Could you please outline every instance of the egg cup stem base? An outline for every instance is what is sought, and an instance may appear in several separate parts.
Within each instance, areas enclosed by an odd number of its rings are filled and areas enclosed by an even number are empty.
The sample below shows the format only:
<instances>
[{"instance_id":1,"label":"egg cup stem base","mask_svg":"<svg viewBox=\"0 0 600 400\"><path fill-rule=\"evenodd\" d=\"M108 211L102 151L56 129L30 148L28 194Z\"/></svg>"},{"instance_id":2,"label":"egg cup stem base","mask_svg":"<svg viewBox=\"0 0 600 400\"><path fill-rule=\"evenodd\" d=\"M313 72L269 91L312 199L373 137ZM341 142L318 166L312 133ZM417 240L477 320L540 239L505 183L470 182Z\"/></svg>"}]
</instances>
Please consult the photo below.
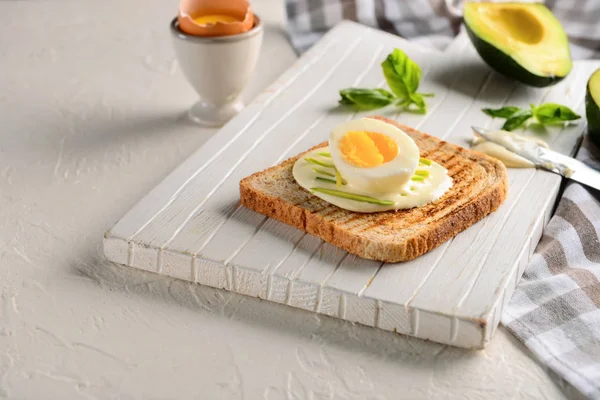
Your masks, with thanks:
<instances>
[{"instance_id":1,"label":"egg cup stem base","mask_svg":"<svg viewBox=\"0 0 600 400\"><path fill-rule=\"evenodd\" d=\"M202 126L214 127L218 127L222 126L241 111L244 107L244 103L239 98L231 102L220 106L219 107L201 100L194 104L188 111L188 117L195 123Z\"/></svg>"}]
</instances>

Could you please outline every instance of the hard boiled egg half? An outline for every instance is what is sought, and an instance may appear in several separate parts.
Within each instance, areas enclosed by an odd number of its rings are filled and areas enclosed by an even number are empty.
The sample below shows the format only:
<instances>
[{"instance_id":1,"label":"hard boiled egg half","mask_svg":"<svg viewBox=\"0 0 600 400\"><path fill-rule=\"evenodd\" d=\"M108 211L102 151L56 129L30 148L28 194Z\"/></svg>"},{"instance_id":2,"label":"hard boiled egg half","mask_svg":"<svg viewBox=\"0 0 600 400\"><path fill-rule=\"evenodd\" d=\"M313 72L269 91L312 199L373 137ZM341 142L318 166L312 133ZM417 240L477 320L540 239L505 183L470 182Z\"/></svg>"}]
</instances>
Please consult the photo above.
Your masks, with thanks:
<instances>
[{"instance_id":1,"label":"hard boiled egg half","mask_svg":"<svg viewBox=\"0 0 600 400\"><path fill-rule=\"evenodd\" d=\"M347 122L337 127L331 132L329 140L330 151L333 163L342 176L354 187L362 191L372 194L382 194L399 191L404 184L409 181L419 162L419 149L413 140L405 133L397 127L380 120L369 118L363 118Z\"/></svg>"},{"instance_id":2,"label":"hard boiled egg half","mask_svg":"<svg viewBox=\"0 0 600 400\"><path fill-rule=\"evenodd\" d=\"M293 174L296 181L300 186L332 204L351 211L362 212L374 212L409 208L421 206L438 199L453 185L446 169L432 160L420 158L419 149L412 138L395 125L373 118L362 118L339 125L330 133L329 146L311 151L298 159L293 168Z\"/></svg>"}]
</instances>

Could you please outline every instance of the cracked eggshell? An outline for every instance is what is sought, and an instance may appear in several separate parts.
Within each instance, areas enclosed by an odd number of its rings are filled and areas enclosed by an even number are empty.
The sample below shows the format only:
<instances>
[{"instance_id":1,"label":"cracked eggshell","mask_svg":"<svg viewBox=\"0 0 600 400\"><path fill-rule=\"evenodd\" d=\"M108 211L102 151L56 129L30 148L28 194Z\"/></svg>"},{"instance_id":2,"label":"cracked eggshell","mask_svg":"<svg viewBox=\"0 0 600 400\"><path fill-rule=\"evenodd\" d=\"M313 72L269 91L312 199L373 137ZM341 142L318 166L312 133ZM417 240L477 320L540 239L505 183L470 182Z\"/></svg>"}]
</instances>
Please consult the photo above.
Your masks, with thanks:
<instances>
[{"instance_id":1,"label":"cracked eggshell","mask_svg":"<svg viewBox=\"0 0 600 400\"><path fill-rule=\"evenodd\" d=\"M178 21L180 29L187 34L197 36L225 36L243 33L251 29L254 24L254 15L252 11L248 0L181 0L178 15ZM193 18L202 15L215 15L213 14L229 15L237 18L238 21L227 23L220 22L203 24L203 25L197 23Z\"/></svg>"}]
</instances>

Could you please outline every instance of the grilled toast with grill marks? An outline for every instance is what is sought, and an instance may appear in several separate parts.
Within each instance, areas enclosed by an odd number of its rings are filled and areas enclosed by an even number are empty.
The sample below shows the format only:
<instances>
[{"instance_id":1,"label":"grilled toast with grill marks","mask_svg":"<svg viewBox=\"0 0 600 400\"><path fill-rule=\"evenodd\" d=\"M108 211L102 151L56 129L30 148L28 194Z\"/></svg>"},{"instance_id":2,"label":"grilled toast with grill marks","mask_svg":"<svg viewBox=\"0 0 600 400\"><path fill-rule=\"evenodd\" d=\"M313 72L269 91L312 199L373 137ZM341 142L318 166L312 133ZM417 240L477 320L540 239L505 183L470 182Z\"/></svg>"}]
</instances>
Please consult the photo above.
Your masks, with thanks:
<instances>
[{"instance_id":1,"label":"grilled toast with grill marks","mask_svg":"<svg viewBox=\"0 0 600 400\"><path fill-rule=\"evenodd\" d=\"M387 262L397 262L411 260L435 248L495 210L506 198L508 186L506 168L502 163L486 155L454 145L382 117L374 117L396 125L410 136L420 149L421 157L432 159L446 168L453 181L453 186L438 201L416 208L367 214L348 211L333 205L313 195L298 185L292 175L292 168L296 160L306 153L291 158L278 165L244 178L240 183L240 193L241 203L251 209L305 231L360 257ZM314 148L327 146L324 142Z\"/></svg>"}]
</instances>

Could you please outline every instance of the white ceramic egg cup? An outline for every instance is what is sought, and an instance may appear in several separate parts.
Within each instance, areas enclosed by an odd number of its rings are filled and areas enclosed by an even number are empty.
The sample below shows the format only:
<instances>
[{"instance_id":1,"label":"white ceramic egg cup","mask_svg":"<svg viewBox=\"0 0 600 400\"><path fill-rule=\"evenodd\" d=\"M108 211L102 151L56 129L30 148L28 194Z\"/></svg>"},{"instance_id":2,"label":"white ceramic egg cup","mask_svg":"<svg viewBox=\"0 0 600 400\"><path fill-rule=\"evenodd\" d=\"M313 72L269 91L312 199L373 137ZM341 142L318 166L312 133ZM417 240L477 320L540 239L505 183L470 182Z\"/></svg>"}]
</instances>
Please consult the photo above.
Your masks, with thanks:
<instances>
[{"instance_id":1,"label":"white ceramic egg cup","mask_svg":"<svg viewBox=\"0 0 600 400\"><path fill-rule=\"evenodd\" d=\"M188 113L189 117L196 123L207 126L222 126L245 107L240 95L246 85L256 66L262 42L263 32L261 19L255 15L255 22L253 28L246 32L234 35L214 37L203 37L189 35L180 30L177 18L173 19L170 25L176 57L187 80L200 96L200 100L192 106Z\"/></svg>"}]
</instances>

